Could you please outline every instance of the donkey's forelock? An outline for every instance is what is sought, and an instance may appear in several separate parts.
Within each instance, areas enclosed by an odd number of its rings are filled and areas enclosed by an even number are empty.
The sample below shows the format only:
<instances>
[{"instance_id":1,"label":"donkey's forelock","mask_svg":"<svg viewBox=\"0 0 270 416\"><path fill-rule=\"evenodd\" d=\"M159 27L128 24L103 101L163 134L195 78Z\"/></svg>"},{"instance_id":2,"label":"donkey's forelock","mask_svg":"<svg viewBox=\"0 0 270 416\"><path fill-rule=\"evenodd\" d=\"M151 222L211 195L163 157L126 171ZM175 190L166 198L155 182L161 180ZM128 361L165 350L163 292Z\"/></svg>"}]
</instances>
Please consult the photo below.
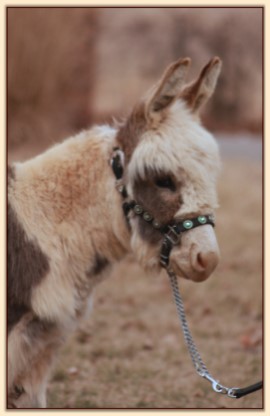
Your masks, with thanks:
<instances>
[{"instance_id":1,"label":"donkey's forelock","mask_svg":"<svg viewBox=\"0 0 270 416\"><path fill-rule=\"evenodd\" d=\"M205 175L209 176L208 181L213 182L219 169L219 157L217 144L211 134L204 129L193 117L189 110L183 102L177 101L173 106L170 111L165 122L161 124L158 130L149 130L142 134L141 139L133 153L128 168L129 179L133 184L138 178L145 179L149 171L159 174L173 174L176 178L184 171L189 177Z\"/></svg>"}]
</instances>

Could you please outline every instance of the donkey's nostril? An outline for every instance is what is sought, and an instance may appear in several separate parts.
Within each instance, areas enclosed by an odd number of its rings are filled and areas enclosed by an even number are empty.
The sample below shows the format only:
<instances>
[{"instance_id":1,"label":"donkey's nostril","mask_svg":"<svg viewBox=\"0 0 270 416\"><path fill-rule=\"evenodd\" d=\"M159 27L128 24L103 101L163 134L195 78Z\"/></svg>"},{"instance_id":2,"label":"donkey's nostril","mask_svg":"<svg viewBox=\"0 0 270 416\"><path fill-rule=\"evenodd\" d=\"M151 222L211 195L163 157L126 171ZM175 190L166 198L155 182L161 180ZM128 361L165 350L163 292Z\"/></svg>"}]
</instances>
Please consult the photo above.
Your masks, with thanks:
<instances>
[{"instance_id":1,"label":"donkey's nostril","mask_svg":"<svg viewBox=\"0 0 270 416\"><path fill-rule=\"evenodd\" d=\"M194 270L201 273L205 272L210 273L215 269L218 263L219 258L218 254L212 251L210 252L195 252L193 256L192 255L193 259L192 263Z\"/></svg>"},{"instance_id":2,"label":"donkey's nostril","mask_svg":"<svg viewBox=\"0 0 270 416\"><path fill-rule=\"evenodd\" d=\"M207 260L206 255L205 257L202 253L198 253L197 258L197 262L199 267L201 267L204 271L207 267Z\"/></svg>"}]
</instances>

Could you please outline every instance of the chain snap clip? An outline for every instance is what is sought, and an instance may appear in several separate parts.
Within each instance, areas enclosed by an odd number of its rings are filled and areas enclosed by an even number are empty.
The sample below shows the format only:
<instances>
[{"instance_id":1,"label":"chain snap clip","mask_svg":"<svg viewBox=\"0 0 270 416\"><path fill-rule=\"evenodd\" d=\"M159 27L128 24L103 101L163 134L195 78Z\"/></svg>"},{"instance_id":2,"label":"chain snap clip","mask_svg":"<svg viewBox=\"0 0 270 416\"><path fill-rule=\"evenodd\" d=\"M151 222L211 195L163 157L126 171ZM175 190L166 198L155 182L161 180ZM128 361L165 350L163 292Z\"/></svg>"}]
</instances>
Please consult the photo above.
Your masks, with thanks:
<instances>
[{"instance_id":1,"label":"chain snap clip","mask_svg":"<svg viewBox=\"0 0 270 416\"><path fill-rule=\"evenodd\" d=\"M198 372L199 375L206 379L211 383L212 383L212 389L216 392L222 394L228 394L229 390L232 390L220 384L218 380L216 380L208 373L204 371L200 372ZM232 397L231 395L230 397Z\"/></svg>"}]
</instances>

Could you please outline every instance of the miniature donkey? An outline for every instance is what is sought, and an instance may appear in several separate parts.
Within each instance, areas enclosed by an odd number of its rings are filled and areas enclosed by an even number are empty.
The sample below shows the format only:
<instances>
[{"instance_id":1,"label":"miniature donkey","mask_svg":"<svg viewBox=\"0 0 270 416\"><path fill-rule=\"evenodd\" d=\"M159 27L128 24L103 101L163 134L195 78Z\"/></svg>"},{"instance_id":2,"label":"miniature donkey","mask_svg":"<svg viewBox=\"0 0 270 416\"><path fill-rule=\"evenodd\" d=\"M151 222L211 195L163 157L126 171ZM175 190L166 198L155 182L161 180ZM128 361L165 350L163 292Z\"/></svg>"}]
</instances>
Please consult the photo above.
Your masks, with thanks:
<instances>
[{"instance_id":1,"label":"miniature donkey","mask_svg":"<svg viewBox=\"0 0 270 416\"><path fill-rule=\"evenodd\" d=\"M94 286L110 273L111 266L131 251L143 268L161 270L159 255L163 234L131 209L124 215L122 207L124 199L133 200L153 217L160 227L177 219L186 220L195 216L212 215L217 206L216 181L220 165L218 149L215 140L200 123L198 113L202 106L213 93L221 67L220 59L215 57L205 66L197 79L187 85L185 78L190 62L190 58L180 59L169 66L158 83L153 88L135 107L124 123L117 127L103 126L91 128L54 146L41 155L23 163L15 163L8 168L8 406L12 408L46 407L46 387L54 356L67 337L86 313ZM170 257L169 264L178 275L194 281L204 281L216 267L219 257L218 247L213 228L208 223L184 233L180 243L173 247ZM118 192L111 161L117 147L125 192Z\"/></svg>"}]
</instances>

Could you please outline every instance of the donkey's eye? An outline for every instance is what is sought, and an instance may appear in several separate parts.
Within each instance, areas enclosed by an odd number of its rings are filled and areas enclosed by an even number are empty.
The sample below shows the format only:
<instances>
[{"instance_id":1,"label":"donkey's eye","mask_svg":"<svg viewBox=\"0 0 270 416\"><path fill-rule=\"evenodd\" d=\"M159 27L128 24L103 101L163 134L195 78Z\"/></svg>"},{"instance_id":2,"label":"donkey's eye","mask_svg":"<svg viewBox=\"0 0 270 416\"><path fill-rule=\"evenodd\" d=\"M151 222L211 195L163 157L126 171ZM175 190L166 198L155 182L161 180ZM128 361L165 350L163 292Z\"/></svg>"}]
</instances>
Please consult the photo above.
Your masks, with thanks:
<instances>
[{"instance_id":1,"label":"donkey's eye","mask_svg":"<svg viewBox=\"0 0 270 416\"><path fill-rule=\"evenodd\" d=\"M176 187L171 177L167 176L167 177L158 178L155 180L155 184L159 187L162 188L166 188L172 190L170 191L175 191L176 189Z\"/></svg>"}]
</instances>

